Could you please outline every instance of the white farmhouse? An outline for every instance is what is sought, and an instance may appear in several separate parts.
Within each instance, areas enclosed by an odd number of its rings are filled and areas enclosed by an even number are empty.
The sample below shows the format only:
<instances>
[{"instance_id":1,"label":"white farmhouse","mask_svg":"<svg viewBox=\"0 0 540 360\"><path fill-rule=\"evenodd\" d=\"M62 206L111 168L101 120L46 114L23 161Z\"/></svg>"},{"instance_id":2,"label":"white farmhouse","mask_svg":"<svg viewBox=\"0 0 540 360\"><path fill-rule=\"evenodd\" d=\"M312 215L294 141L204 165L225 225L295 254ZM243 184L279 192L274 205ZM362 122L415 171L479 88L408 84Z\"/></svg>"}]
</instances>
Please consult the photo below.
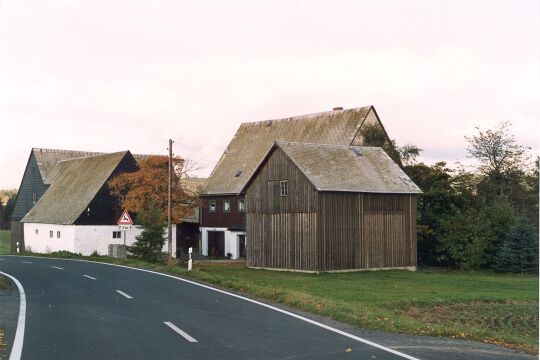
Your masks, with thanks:
<instances>
[{"instance_id":1,"label":"white farmhouse","mask_svg":"<svg viewBox=\"0 0 540 360\"><path fill-rule=\"evenodd\" d=\"M45 181L50 185L43 195L21 221L23 225L25 246L27 250L42 253L64 250L88 256L95 252L101 255L108 254L108 244L121 244L132 245L136 236L143 231L135 226L130 230L121 233L116 223L122 211L119 207L115 198L111 195L107 184L110 179L122 173L135 171L138 163L129 151L81 157L57 162ZM176 241L173 241L173 257L176 252ZM173 239L177 236L173 226Z\"/></svg>"}]
</instances>

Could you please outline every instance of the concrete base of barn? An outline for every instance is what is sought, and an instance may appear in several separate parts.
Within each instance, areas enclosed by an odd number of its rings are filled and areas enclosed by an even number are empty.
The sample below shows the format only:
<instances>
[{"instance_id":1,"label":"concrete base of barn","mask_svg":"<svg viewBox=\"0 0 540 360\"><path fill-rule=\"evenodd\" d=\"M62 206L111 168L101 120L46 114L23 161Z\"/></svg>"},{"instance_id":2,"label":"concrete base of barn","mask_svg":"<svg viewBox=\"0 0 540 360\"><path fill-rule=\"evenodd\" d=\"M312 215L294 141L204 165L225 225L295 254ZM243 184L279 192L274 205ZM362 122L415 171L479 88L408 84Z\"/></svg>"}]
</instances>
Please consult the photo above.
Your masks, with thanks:
<instances>
[{"instance_id":1,"label":"concrete base of barn","mask_svg":"<svg viewBox=\"0 0 540 360\"><path fill-rule=\"evenodd\" d=\"M315 274L324 273L343 273L354 272L377 271L401 270L411 271L415 271L417 270L416 266L396 267L371 268L357 269L334 270L318 271L303 270L291 269L274 268L260 267L254 267L248 266L248 268L253 269L265 270L276 271L288 272L311 273Z\"/></svg>"}]
</instances>

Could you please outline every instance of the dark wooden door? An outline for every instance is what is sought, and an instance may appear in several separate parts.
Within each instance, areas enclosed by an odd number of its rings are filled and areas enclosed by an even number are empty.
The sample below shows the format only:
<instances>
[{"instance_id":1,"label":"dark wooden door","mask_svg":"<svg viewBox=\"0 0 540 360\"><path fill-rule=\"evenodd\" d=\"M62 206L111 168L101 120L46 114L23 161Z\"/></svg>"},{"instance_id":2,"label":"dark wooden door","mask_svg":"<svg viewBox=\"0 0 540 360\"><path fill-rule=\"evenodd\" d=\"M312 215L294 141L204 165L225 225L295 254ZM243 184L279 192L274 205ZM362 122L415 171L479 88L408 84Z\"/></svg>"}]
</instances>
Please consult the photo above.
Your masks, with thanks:
<instances>
[{"instance_id":1,"label":"dark wooden door","mask_svg":"<svg viewBox=\"0 0 540 360\"><path fill-rule=\"evenodd\" d=\"M239 247L239 257L244 258L246 257L246 236L244 235L238 235Z\"/></svg>"},{"instance_id":2,"label":"dark wooden door","mask_svg":"<svg viewBox=\"0 0 540 360\"><path fill-rule=\"evenodd\" d=\"M225 256L224 249L224 232L220 231L209 231L208 234L208 256L216 256L223 257Z\"/></svg>"}]
</instances>

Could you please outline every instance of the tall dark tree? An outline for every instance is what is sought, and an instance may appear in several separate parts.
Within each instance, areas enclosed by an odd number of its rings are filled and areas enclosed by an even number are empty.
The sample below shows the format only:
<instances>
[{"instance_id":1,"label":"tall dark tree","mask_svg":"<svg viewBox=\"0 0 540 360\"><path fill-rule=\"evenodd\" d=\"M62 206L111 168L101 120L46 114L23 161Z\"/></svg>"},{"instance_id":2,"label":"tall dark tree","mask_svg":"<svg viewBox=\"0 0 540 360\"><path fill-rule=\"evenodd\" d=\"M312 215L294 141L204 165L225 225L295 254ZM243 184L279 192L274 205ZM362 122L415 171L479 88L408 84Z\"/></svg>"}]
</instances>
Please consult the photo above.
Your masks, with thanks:
<instances>
[{"instance_id":1,"label":"tall dark tree","mask_svg":"<svg viewBox=\"0 0 540 360\"><path fill-rule=\"evenodd\" d=\"M515 225L511 227L505 237L504 242L498 252L494 262L493 268L497 271L504 272L527 273L538 272L538 232L523 219Z\"/></svg>"}]
</instances>

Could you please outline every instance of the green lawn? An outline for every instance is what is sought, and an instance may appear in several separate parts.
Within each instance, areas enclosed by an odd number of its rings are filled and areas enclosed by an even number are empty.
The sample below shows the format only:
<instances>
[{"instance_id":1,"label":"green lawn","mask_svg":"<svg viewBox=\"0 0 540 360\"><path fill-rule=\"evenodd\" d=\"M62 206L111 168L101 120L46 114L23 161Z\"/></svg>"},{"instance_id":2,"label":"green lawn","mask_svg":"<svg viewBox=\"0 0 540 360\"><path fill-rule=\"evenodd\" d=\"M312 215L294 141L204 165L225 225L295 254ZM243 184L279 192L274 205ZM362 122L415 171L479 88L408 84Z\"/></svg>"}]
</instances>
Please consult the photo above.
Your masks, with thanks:
<instances>
[{"instance_id":1,"label":"green lawn","mask_svg":"<svg viewBox=\"0 0 540 360\"><path fill-rule=\"evenodd\" d=\"M10 240L11 232L8 230L0 230L0 255L5 254L10 254L11 246Z\"/></svg>"},{"instance_id":2,"label":"green lawn","mask_svg":"<svg viewBox=\"0 0 540 360\"><path fill-rule=\"evenodd\" d=\"M276 302L358 326L362 328L412 334L441 336L471 339L519 349L534 353L538 353L538 277L530 275L497 274L490 272L466 272L433 270L407 271L389 271L323 274L307 274L247 269L243 264L198 266L195 271L187 273L184 266L170 269L165 265L144 263L136 260L121 260L95 256L94 260L117 263L183 275Z\"/></svg>"}]
</instances>

